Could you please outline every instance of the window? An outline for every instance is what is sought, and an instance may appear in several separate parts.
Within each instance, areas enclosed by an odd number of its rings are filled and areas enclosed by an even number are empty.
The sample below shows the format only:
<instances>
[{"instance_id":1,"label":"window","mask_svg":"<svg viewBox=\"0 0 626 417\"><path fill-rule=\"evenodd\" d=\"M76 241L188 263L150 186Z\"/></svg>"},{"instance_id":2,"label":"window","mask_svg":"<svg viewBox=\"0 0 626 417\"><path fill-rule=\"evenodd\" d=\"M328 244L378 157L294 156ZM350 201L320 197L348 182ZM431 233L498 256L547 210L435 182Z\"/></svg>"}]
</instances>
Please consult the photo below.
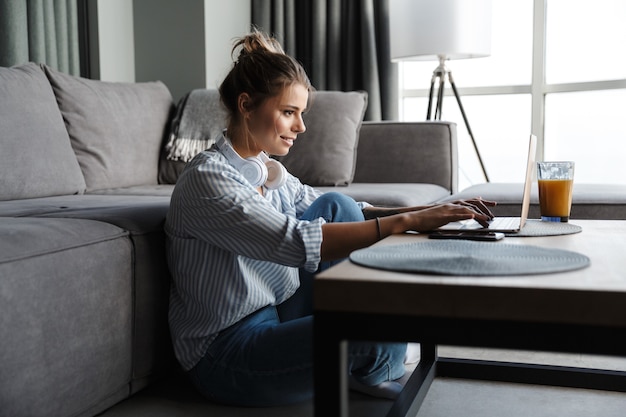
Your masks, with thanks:
<instances>
[{"instance_id":1,"label":"window","mask_svg":"<svg viewBox=\"0 0 626 417\"><path fill-rule=\"evenodd\" d=\"M626 126L621 117L626 107L626 29L621 23L626 17L626 2L621 0L492 0L492 48L490 57L474 59L447 61L447 67L451 72L490 181L495 182L523 182L527 141L531 131L539 137L538 159L572 160L576 162L575 182L584 183L626 183L626 176L617 172L626 154ZM412 61L400 63L401 97L401 119L407 121L426 120L430 81L437 62ZM456 122L459 142L460 188L485 181L483 174L456 100L447 81L441 119Z\"/></svg>"}]
</instances>

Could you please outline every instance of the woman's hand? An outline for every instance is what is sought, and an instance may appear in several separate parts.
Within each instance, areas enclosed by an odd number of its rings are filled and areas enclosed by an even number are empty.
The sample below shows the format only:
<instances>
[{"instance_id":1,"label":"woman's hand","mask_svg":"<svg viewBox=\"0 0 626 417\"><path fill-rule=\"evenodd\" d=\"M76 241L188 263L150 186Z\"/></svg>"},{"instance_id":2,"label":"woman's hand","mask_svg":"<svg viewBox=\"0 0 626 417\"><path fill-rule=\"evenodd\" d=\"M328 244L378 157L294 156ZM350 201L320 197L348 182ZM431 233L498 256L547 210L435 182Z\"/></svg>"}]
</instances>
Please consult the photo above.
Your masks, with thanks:
<instances>
[{"instance_id":1,"label":"woman's hand","mask_svg":"<svg viewBox=\"0 0 626 417\"><path fill-rule=\"evenodd\" d=\"M462 205L470 207L479 212L488 216L490 221L494 216L489 207L493 207L497 205L496 201L485 200L479 197L465 200L458 200L451 202L454 204Z\"/></svg>"},{"instance_id":2,"label":"woman's hand","mask_svg":"<svg viewBox=\"0 0 626 417\"><path fill-rule=\"evenodd\" d=\"M450 222L473 219L483 226L487 226L489 221L494 217L489 207L495 206L495 202L484 200L478 198L476 199L455 201L455 202L436 205L416 211L405 213L409 215L410 230L419 231L424 232L434 230Z\"/></svg>"}]
</instances>

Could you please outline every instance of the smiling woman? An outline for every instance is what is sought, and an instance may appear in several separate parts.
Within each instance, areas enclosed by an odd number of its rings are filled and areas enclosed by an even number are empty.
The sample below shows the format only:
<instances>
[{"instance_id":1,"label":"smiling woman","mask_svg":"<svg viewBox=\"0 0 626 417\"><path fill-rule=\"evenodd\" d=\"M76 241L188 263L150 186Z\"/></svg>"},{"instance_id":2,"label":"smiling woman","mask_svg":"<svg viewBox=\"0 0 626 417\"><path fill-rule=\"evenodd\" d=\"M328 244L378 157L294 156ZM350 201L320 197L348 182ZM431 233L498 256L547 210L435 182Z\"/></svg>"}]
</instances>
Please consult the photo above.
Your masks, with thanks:
<instances>
[{"instance_id":1,"label":"smiling woman","mask_svg":"<svg viewBox=\"0 0 626 417\"><path fill-rule=\"evenodd\" d=\"M366 233L366 241L356 243L361 246L375 242L373 223L364 221L363 209L367 206L338 193L323 194L300 182L266 154L286 155L300 134L307 130L302 117L309 104L309 94L313 89L303 67L285 53L276 41L259 32L255 31L236 42L233 51L239 51L238 57L218 92L228 112L228 128L217 138L215 146L198 154L187 163L176 183L165 227L168 238L168 261L173 280L170 304L170 322L177 358L198 390L213 401L236 405L259 406L286 404L310 399L313 393L312 368L312 280L315 272L331 265L331 261L345 255L327 244L333 240L324 229L327 223L360 221L359 228ZM356 384L374 394L395 397L403 386L395 380L404 376L405 343L352 343L350 369ZM273 178L272 171L279 172L278 178Z\"/></svg>"},{"instance_id":2,"label":"smiling woman","mask_svg":"<svg viewBox=\"0 0 626 417\"><path fill-rule=\"evenodd\" d=\"M384 208L357 201L339 192L324 192L303 183L266 154L287 155L306 128L302 115L310 106L311 83L300 64L285 53L275 40L256 30L235 42L236 61L218 91L228 113L228 127L218 137L214 146L199 153L188 162L176 182L165 224L168 264L172 277L169 319L176 357L198 390L213 401L236 405L267 406L286 404L308 400L313 396L313 275L347 258L350 252L370 245L394 233L432 230L451 221L473 218L484 226L493 217L489 208L496 203L477 199L427 206ZM395 398L403 388L407 343L351 341L348 345L348 375L352 389L380 397ZM333 142L340 130L330 118L317 121L328 126ZM349 95L361 103L357 113L362 115L363 94Z\"/></svg>"},{"instance_id":3,"label":"smiling woman","mask_svg":"<svg viewBox=\"0 0 626 417\"><path fill-rule=\"evenodd\" d=\"M244 93L239 96L238 109L242 113L247 135L240 141L235 142L235 137L228 132L233 142L233 146L242 157L254 156L262 152L280 156L288 153L298 135L306 130L302 115L307 106L309 93L307 87L301 84L293 84L285 87L279 94L264 101L257 108L253 107L254 100L248 93Z\"/></svg>"}]
</instances>

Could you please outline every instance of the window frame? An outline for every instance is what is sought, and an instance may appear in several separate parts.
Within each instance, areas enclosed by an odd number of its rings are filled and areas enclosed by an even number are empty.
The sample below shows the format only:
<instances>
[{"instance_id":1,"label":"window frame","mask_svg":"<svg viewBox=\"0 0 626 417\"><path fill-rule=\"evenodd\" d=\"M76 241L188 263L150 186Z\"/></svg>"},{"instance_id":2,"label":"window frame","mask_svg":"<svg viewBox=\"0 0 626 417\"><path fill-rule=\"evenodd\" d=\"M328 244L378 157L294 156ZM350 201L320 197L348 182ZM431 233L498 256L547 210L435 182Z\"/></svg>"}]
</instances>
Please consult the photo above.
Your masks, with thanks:
<instances>
[{"instance_id":1,"label":"window frame","mask_svg":"<svg viewBox=\"0 0 626 417\"><path fill-rule=\"evenodd\" d=\"M607 90L626 89L626 79L621 79L585 82L554 83L550 84L546 83L546 34L547 0L533 0L533 10L532 71L530 85L505 85L497 86L457 87L460 96L510 94L531 94L531 129L537 136L537 159L543 159L545 139L544 131L545 123L545 102L547 94L558 93L594 91ZM404 115L403 108L404 99L417 97L422 98L429 96L429 89L404 89L403 84L403 64L399 63L399 77L400 83L399 102L400 115ZM446 88L445 95L452 95L450 89Z\"/></svg>"}]
</instances>

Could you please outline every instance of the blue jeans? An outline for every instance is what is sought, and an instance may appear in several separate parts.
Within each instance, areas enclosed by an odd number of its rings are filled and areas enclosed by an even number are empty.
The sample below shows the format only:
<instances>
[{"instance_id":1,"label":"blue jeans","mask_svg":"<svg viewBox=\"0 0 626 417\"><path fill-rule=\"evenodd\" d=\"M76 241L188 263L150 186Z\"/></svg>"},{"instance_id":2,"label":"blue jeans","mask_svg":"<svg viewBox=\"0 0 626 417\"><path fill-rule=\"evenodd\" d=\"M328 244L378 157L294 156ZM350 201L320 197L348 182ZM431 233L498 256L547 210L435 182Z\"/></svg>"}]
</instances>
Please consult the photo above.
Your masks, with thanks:
<instances>
[{"instance_id":1,"label":"blue jeans","mask_svg":"<svg viewBox=\"0 0 626 417\"><path fill-rule=\"evenodd\" d=\"M268 306L257 311L220 333L197 365L188 372L193 383L203 395L213 401L230 405L259 407L291 404L311 399L313 395L313 346L312 285L314 274L300 270L301 286L291 298L279 306ZM406 350L406 343L351 342L348 347L348 372L365 385L373 385L403 377L405 370L403 361ZM362 212L352 199L339 193L327 193L316 200L301 218L307 220L322 217L328 222L364 221ZM318 272L328 267L333 263L323 263Z\"/></svg>"}]
</instances>

